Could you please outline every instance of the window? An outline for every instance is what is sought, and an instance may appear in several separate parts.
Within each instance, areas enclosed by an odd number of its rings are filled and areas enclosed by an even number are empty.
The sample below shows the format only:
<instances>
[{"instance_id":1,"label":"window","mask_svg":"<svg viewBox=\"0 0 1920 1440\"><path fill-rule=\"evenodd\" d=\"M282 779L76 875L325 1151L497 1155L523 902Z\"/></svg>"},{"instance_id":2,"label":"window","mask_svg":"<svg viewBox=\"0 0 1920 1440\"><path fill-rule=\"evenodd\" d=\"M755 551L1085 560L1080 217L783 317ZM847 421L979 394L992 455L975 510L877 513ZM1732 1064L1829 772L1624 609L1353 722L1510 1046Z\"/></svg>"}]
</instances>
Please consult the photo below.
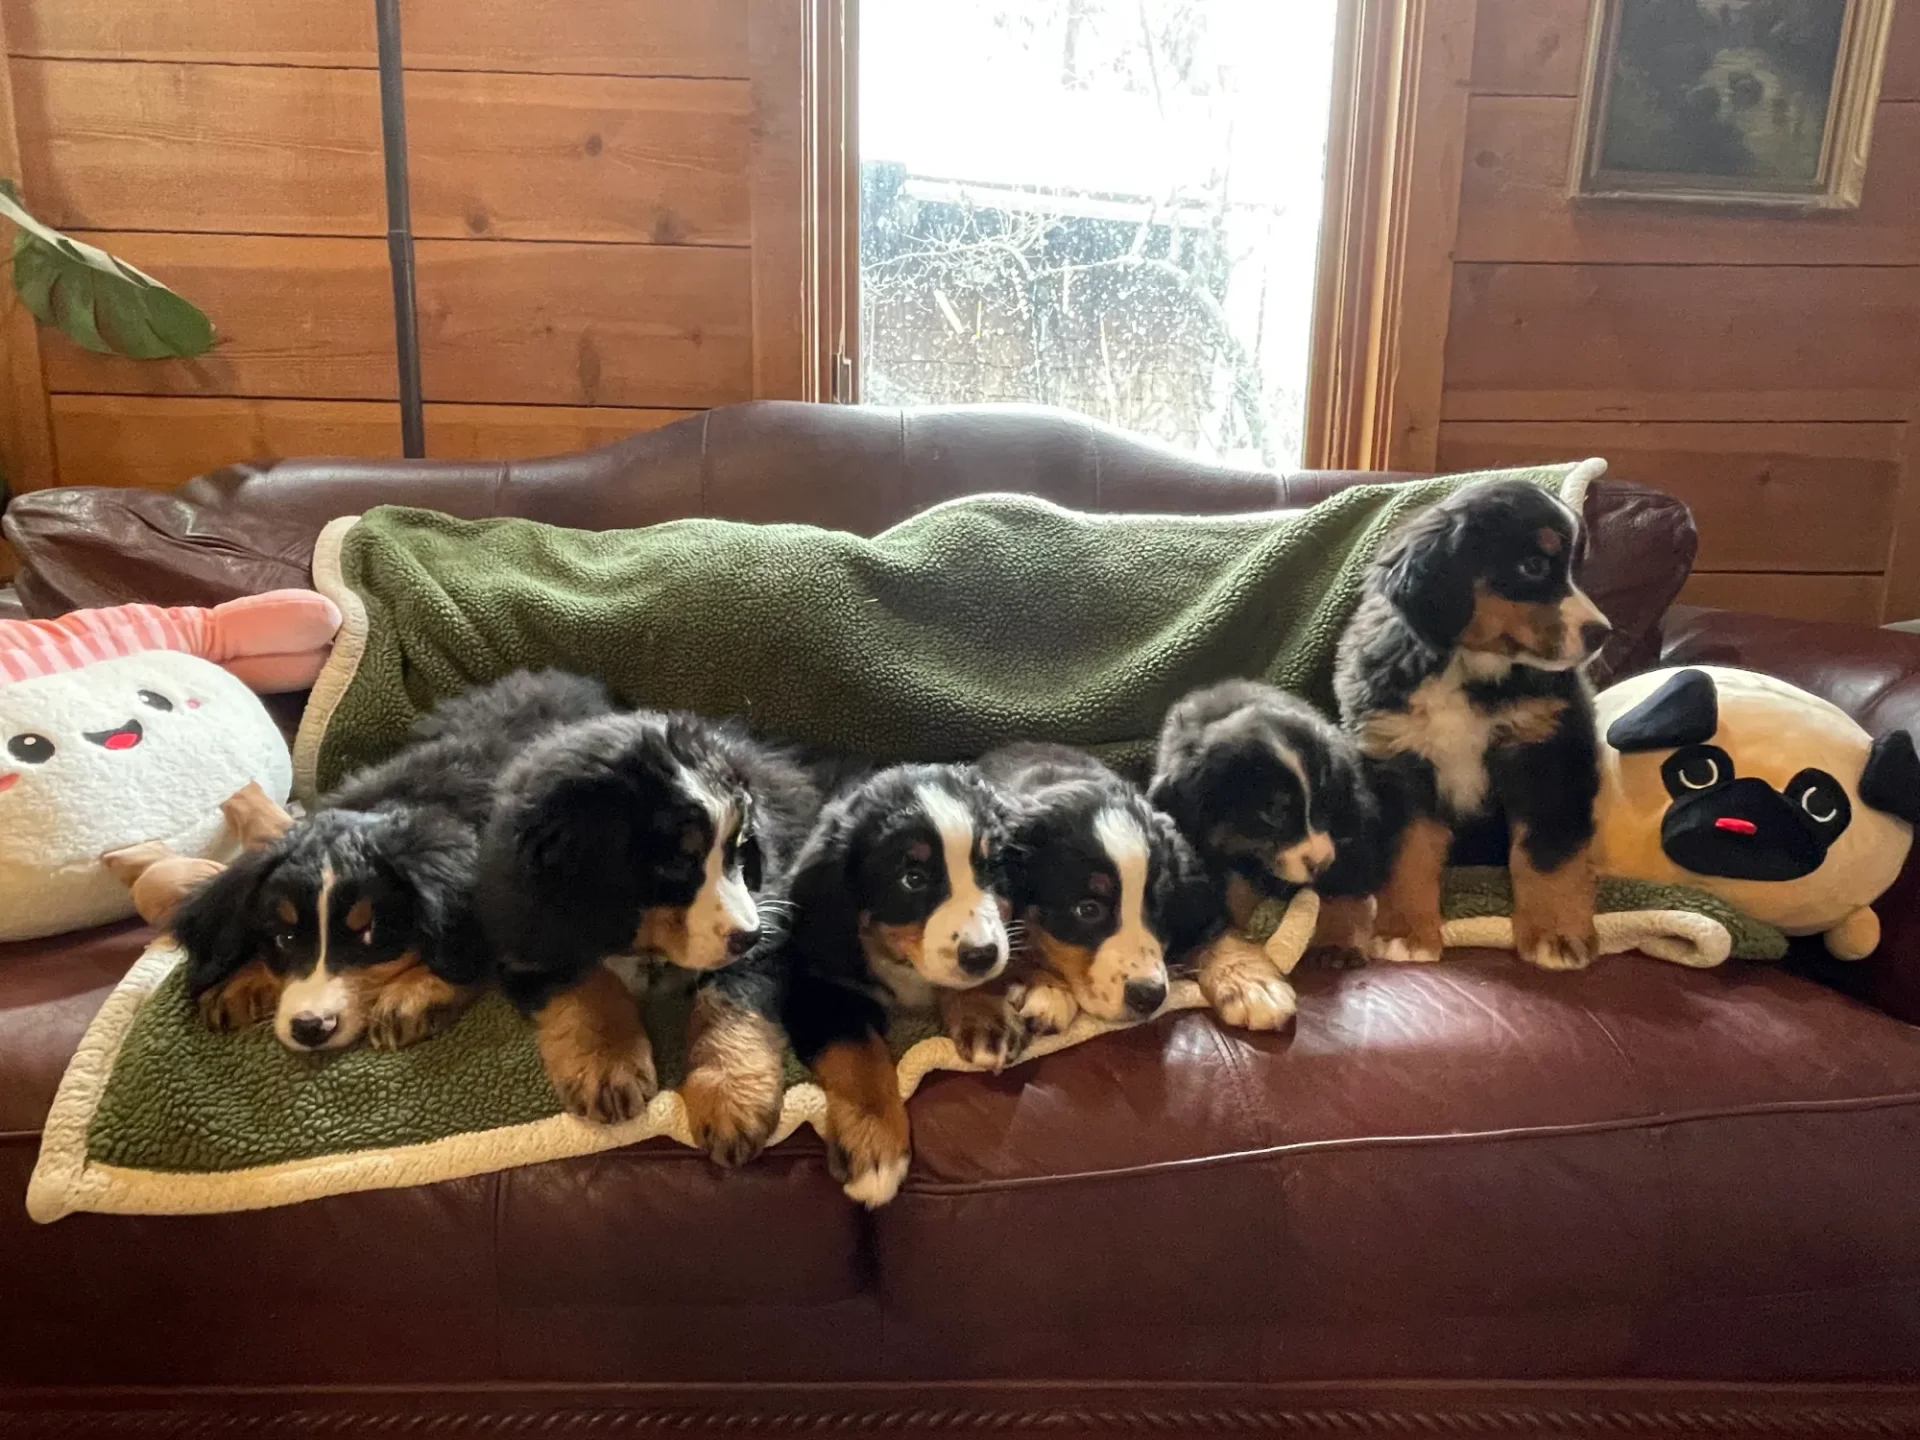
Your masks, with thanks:
<instances>
[{"instance_id":1,"label":"window","mask_svg":"<svg viewBox=\"0 0 1920 1440\"><path fill-rule=\"evenodd\" d=\"M858 17L862 396L880 405L1021 401L1063 406L1225 460L1282 468L1300 463L1337 0L862 0Z\"/></svg>"}]
</instances>

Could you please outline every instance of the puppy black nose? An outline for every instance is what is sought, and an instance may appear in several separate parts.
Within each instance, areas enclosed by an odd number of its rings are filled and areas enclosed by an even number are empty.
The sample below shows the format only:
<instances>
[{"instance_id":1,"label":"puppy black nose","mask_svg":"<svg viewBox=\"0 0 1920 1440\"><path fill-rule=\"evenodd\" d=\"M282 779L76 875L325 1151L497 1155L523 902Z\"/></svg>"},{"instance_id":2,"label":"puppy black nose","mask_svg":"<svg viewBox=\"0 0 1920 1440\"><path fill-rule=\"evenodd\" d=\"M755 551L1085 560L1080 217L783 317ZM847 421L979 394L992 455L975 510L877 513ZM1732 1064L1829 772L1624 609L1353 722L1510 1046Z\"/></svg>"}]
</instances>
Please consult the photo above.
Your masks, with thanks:
<instances>
[{"instance_id":1,"label":"puppy black nose","mask_svg":"<svg viewBox=\"0 0 1920 1440\"><path fill-rule=\"evenodd\" d=\"M335 1015L322 1016L314 1013L304 1013L294 1016L289 1023L289 1033L296 1044L308 1048L319 1048L335 1033L339 1025L339 1017Z\"/></svg>"},{"instance_id":2,"label":"puppy black nose","mask_svg":"<svg viewBox=\"0 0 1920 1440\"><path fill-rule=\"evenodd\" d=\"M1612 626L1606 622L1591 621L1582 625L1580 635L1583 646L1588 654L1596 653L1612 633Z\"/></svg>"},{"instance_id":3,"label":"puppy black nose","mask_svg":"<svg viewBox=\"0 0 1920 1440\"><path fill-rule=\"evenodd\" d=\"M751 930L737 931L728 939L727 952L730 959L738 959L746 955L761 939L761 930L757 928Z\"/></svg>"},{"instance_id":4,"label":"puppy black nose","mask_svg":"<svg viewBox=\"0 0 1920 1440\"><path fill-rule=\"evenodd\" d=\"M1167 996L1167 987L1164 981L1156 979L1128 981L1123 992L1126 1007L1131 1014L1141 1017L1149 1016L1159 1009Z\"/></svg>"},{"instance_id":5,"label":"puppy black nose","mask_svg":"<svg viewBox=\"0 0 1920 1440\"><path fill-rule=\"evenodd\" d=\"M983 976L991 972L1000 961L1000 953L996 946L963 946L959 947L957 958L960 968L968 975Z\"/></svg>"}]
</instances>

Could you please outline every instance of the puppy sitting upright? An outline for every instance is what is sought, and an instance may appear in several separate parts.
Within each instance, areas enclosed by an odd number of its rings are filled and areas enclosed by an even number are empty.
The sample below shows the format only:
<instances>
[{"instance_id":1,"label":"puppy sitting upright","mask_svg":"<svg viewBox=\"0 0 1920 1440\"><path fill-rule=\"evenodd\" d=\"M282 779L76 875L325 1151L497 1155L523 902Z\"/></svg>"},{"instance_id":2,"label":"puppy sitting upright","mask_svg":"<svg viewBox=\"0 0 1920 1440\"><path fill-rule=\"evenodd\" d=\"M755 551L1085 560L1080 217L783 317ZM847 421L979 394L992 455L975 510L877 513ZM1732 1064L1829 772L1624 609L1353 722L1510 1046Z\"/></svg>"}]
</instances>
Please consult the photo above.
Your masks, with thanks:
<instances>
[{"instance_id":1,"label":"puppy sitting upright","mask_svg":"<svg viewBox=\"0 0 1920 1440\"><path fill-rule=\"evenodd\" d=\"M1017 1058L1028 1037L1061 1032L1081 1010L1105 1021L1142 1020L1158 1011L1168 992L1168 965L1198 946L1215 918L1205 874L1176 826L1131 785L1091 756L1063 746L1019 743L991 753L979 762L982 773L1012 799L1015 814L1007 848L1007 885L1020 936L1010 985L971 992L948 1006L949 1034L965 1059L998 1067Z\"/></svg>"},{"instance_id":2,"label":"puppy sitting upright","mask_svg":"<svg viewBox=\"0 0 1920 1440\"><path fill-rule=\"evenodd\" d=\"M1542 968L1567 969L1588 965L1594 955L1594 878L1589 856L1598 773L1591 695L1579 670L1611 634L1607 620L1571 578L1581 534L1573 511L1541 487L1522 481L1488 481L1464 487L1413 519L1377 557L1364 582L1363 599L1339 646L1335 682L1343 720L1369 762L1391 840L1389 874L1379 896L1373 954L1394 961L1436 961L1441 953L1440 879L1455 829L1504 812L1514 895L1515 944L1519 955Z\"/></svg>"},{"instance_id":3,"label":"puppy sitting upright","mask_svg":"<svg viewBox=\"0 0 1920 1440\"><path fill-rule=\"evenodd\" d=\"M1236 678L1196 691L1173 706L1163 723L1150 798L1177 822L1208 868L1216 906L1237 931L1244 927L1264 899L1286 900L1310 885L1323 899L1313 946L1346 960L1367 945L1374 890L1382 874L1377 810L1357 752L1348 737L1305 702L1272 686ZM1210 1001L1228 1022L1259 1029L1278 1026L1292 1013L1292 991L1264 951L1231 937L1210 949L1201 965L1201 984Z\"/></svg>"},{"instance_id":4,"label":"puppy sitting upright","mask_svg":"<svg viewBox=\"0 0 1920 1440\"><path fill-rule=\"evenodd\" d=\"M995 979L1008 964L1009 942L1000 867L1007 803L971 766L902 765L850 786L825 808L792 873L784 933L769 959L784 985L784 1024L798 1057L812 1070L827 1098L827 1138L830 1167L849 1197L875 1208L894 1198L910 1159L908 1121L886 1035L892 1011L938 1009L944 998Z\"/></svg>"}]
</instances>

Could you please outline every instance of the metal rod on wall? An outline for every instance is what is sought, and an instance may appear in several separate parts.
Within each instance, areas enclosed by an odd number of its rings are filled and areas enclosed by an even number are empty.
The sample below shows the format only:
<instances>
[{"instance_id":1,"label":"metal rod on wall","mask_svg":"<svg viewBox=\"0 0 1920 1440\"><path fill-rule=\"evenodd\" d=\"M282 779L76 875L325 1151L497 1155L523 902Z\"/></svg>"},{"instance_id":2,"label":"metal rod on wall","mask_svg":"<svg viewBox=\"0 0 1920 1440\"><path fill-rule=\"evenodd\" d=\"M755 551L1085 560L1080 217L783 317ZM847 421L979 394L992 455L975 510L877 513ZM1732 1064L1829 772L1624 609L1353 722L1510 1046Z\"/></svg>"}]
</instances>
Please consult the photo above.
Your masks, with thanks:
<instances>
[{"instance_id":1,"label":"metal rod on wall","mask_svg":"<svg viewBox=\"0 0 1920 1440\"><path fill-rule=\"evenodd\" d=\"M425 453L413 238L411 221L399 0L375 0L390 264L393 292L403 452L407 458L422 458Z\"/></svg>"}]
</instances>

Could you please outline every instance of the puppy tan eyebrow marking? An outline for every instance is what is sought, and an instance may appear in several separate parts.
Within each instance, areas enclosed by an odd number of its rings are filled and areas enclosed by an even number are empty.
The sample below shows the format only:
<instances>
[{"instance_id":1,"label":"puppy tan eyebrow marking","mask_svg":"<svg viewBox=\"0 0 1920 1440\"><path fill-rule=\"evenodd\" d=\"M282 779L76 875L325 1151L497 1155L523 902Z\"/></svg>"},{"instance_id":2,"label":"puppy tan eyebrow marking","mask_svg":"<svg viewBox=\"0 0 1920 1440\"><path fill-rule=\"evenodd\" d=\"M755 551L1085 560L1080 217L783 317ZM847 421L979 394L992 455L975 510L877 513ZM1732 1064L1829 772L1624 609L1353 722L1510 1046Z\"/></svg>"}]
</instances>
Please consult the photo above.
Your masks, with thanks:
<instances>
[{"instance_id":1,"label":"puppy tan eyebrow marking","mask_svg":"<svg viewBox=\"0 0 1920 1440\"><path fill-rule=\"evenodd\" d=\"M282 897L276 904L276 913L283 923L291 925L298 923L298 911L293 901L289 898Z\"/></svg>"},{"instance_id":2,"label":"puppy tan eyebrow marking","mask_svg":"<svg viewBox=\"0 0 1920 1440\"><path fill-rule=\"evenodd\" d=\"M1563 537L1555 530L1550 527L1543 527L1536 532L1535 539L1540 549L1549 555L1556 555L1562 550L1564 543Z\"/></svg>"},{"instance_id":3,"label":"puppy tan eyebrow marking","mask_svg":"<svg viewBox=\"0 0 1920 1440\"><path fill-rule=\"evenodd\" d=\"M372 923L373 913L371 902L361 897L349 910L345 918L345 923L348 929L356 932L364 930Z\"/></svg>"}]
</instances>

